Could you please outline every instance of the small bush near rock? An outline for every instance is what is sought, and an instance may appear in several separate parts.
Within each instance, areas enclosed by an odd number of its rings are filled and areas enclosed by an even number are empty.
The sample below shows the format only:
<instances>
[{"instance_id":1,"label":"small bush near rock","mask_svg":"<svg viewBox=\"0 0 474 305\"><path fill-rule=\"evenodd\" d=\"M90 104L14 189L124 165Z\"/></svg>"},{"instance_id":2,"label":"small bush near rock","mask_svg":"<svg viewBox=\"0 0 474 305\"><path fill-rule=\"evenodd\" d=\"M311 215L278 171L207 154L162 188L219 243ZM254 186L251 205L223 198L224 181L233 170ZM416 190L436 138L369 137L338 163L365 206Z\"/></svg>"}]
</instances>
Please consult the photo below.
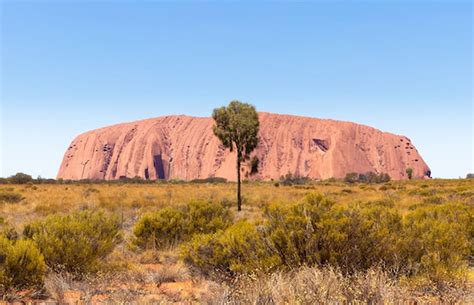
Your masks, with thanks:
<instances>
[{"instance_id":1,"label":"small bush near rock","mask_svg":"<svg viewBox=\"0 0 474 305\"><path fill-rule=\"evenodd\" d=\"M17 203L23 200L25 198L20 194L8 191L3 191L5 192L0 192L0 204L1 202L8 203Z\"/></svg>"},{"instance_id":2,"label":"small bush near rock","mask_svg":"<svg viewBox=\"0 0 474 305\"><path fill-rule=\"evenodd\" d=\"M285 175L280 177L279 183L282 185L286 186L297 185L302 185L307 184L311 180L307 177L300 176L296 175L292 175L291 173L289 173Z\"/></svg>"},{"instance_id":3,"label":"small bush near rock","mask_svg":"<svg viewBox=\"0 0 474 305\"><path fill-rule=\"evenodd\" d=\"M217 272L234 278L238 275L273 270L290 270L304 266L332 266L347 275L366 271L375 266L379 266L396 277L419 278L436 286L439 291L451 283L460 283L464 280L469 260L474 254L472 239L474 235L474 210L470 205L457 203L413 207L404 217L396 210L390 200L382 200L346 205L336 203L324 196L316 194L308 194L302 202L283 204L270 204L265 208L263 224L257 225L247 222L239 222L228 228L212 234L197 235L182 248L182 257L189 266L205 275L212 275Z\"/></svg>"},{"instance_id":4,"label":"small bush near rock","mask_svg":"<svg viewBox=\"0 0 474 305\"><path fill-rule=\"evenodd\" d=\"M43 283L43 279L45 270L45 264L43 256L33 242L28 240L24 240L12 241L3 236L0 236L0 289L3 294L13 288L16 289L20 289L39 286Z\"/></svg>"},{"instance_id":5,"label":"small bush near rock","mask_svg":"<svg viewBox=\"0 0 474 305\"><path fill-rule=\"evenodd\" d=\"M181 251L181 255L183 259L192 269L197 270L204 275L224 277L228 276L232 276L243 273L248 273L262 271L267 271L278 263L278 258L269 252L261 235L253 224L241 220L222 232L222 230L215 233L197 235L188 243L182 246Z\"/></svg>"},{"instance_id":6,"label":"small bush near rock","mask_svg":"<svg viewBox=\"0 0 474 305\"><path fill-rule=\"evenodd\" d=\"M20 172L7 178L8 182L12 184L26 184L33 181L33 180L32 176L24 173L23 173Z\"/></svg>"},{"instance_id":7,"label":"small bush near rock","mask_svg":"<svg viewBox=\"0 0 474 305\"><path fill-rule=\"evenodd\" d=\"M195 234L210 233L228 227L231 222L231 217L229 209L219 204L203 201L194 201L183 207L170 207L164 208L156 212L144 215L137 223L134 228L135 243L142 248L160 248L171 245L184 240L189 240Z\"/></svg>"},{"instance_id":8,"label":"small bush near rock","mask_svg":"<svg viewBox=\"0 0 474 305\"><path fill-rule=\"evenodd\" d=\"M44 256L46 264L52 269L56 271L66 271L79 275L92 272L99 270L103 259L110 253L121 239L120 230L120 224L118 217L100 212L95 212L86 210L66 215L52 215L43 220L35 222L25 226L24 231L25 236L33 241Z\"/></svg>"},{"instance_id":9,"label":"small bush near rock","mask_svg":"<svg viewBox=\"0 0 474 305\"><path fill-rule=\"evenodd\" d=\"M473 257L474 251L472 240L474 233L474 210L472 206L454 203L440 205L422 206L407 215L404 222L400 244L400 256L407 274L414 276L422 276L430 281L439 283L458 278L466 271L468 257Z\"/></svg>"},{"instance_id":10,"label":"small bush near rock","mask_svg":"<svg viewBox=\"0 0 474 305\"><path fill-rule=\"evenodd\" d=\"M365 270L379 263L392 264L395 256L395 246L397 239L397 233L401 228L401 218L395 210L372 202L359 206L348 207L340 205L319 194L308 194L302 202L296 204L268 206L265 212L266 225L264 230L267 243L275 254L280 258L281 265L292 268L304 265L330 265L335 266L346 272L351 272L355 270Z\"/></svg>"},{"instance_id":11,"label":"small bush near rock","mask_svg":"<svg viewBox=\"0 0 474 305\"><path fill-rule=\"evenodd\" d=\"M391 178L388 174L384 173L382 173L378 174L373 172L361 173L357 173L353 172L351 173L347 173L344 179L345 182L350 184L357 183L377 183L375 184L388 182L392 179Z\"/></svg>"}]
</instances>

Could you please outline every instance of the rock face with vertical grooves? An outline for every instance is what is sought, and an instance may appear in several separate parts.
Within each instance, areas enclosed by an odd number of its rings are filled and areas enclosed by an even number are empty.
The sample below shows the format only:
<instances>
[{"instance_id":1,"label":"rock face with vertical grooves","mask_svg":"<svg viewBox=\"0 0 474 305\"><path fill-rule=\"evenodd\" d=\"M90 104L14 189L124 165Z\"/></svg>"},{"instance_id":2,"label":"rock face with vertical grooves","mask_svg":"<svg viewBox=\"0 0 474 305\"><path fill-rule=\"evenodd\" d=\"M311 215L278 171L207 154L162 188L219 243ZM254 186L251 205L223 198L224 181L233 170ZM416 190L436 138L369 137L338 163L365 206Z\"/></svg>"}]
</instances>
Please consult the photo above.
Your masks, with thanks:
<instances>
[{"instance_id":1,"label":"rock face with vertical grooves","mask_svg":"<svg viewBox=\"0 0 474 305\"><path fill-rule=\"evenodd\" d=\"M212 177L222 177L232 181L236 181L236 155L226 150L212 133L213 119L178 115L161 117L106 127L84 133L74 139L65 153L57 178L77 180L82 179L114 179L140 177L147 179L177 179L188 180ZM430 170L410 140L406 137L379 131L373 128L355 123L278 114L260 113L259 145L254 153L259 159L258 173L250 178L269 180L276 179L288 173L298 176L320 179L344 177L349 172L364 173L370 171L378 173L387 173L394 179L406 179L406 168L412 168L414 177L430 176ZM250 171L250 164L244 164L242 171L244 178Z\"/></svg>"}]
</instances>

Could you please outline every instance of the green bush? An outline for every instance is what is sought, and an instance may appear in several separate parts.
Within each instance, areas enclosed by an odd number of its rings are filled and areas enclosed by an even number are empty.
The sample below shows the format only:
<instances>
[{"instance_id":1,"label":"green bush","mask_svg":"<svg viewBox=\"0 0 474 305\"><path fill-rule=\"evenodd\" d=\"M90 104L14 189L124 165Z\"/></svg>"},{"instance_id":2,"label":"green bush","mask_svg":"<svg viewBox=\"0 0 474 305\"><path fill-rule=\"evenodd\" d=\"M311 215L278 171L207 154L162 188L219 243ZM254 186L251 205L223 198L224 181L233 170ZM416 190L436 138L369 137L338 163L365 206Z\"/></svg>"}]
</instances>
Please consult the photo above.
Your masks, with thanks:
<instances>
[{"instance_id":1,"label":"green bush","mask_svg":"<svg viewBox=\"0 0 474 305\"><path fill-rule=\"evenodd\" d=\"M18 240L19 236L18 232L16 230L13 226L9 224L4 222L3 219L0 222L0 236L2 236L12 241Z\"/></svg>"},{"instance_id":2,"label":"green bush","mask_svg":"<svg viewBox=\"0 0 474 305\"><path fill-rule=\"evenodd\" d=\"M0 202L11 203L17 203L23 200L25 198L20 194L16 193L7 191L2 191L4 192L0 192Z\"/></svg>"},{"instance_id":3,"label":"green bush","mask_svg":"<svg viewBox=\"0 0 474 305\"><path fill-rule=\"evenodd\" d=\"M3 293L13 288L18 289L33 287L38 287L42 284L45 270L45 264L43 256L37 248L34 243L28 240L24 240L12 241L3 236L0 236L0 284L2 293Z\"/></svg>"},{"instance_id":4,"label":"green bush","mask_svg":"<svg viewBox=\"0 0 474 305\"><path fill-rule=\"evenodd\" d=\"M344 176L344 181L351 184L354 183L358 182L358 174L354 172L350 172L352 173L347 173L345 177Z\"/></svg>"},{"instance_id":5,"label":"green bush","mask_svg":"<svg viewBox=\"0 0 474 305\"><path fill-rule=\"evenodd\" d=\"M465 269L469 256L474 256L474 215L472 206L455 203L451 203L437 206L429 206L421 207L408 214L404 222L404 227L402 232L401 251L402 261L408 275L423 275L434 281L440 281L459 276Z\"/></svg>"},{"instance_id":6,"label":"green bush","mask_svg":"<svg viewBox=\"0 0 474 305\"><path fill-rule=\"evenodd\" d=\"M227 181L227 179L226 178L218 177L207 177L209 178L198 179L194 179L189 182L191 183L226 183Z\"/></svg>"},{"instance_id":7,"label":"green bush","mask_svg":"<svg viewBox=\"0 0 474 305\"><path fill-rule=\"evenodd\" d=\"M443 197L435 195L428 197L423 199L423 203L428 204L433 204L437 205L442 203L446 200Z\"/></svg>"},{"instance_id":8,"label":"green bush","mask_svg":"<svg viewBox=\"0 0 474 305\"><path fill-rule=\"evenodd\" d=\"M352 172L353 173L347 173L344 179L345 182L350 184L358 182L365 183L383 183L388 182L392 179L391 178L387 173L382 173L378 174L373 172L361 173L360 174Z\"/></svg>"},{"instance_id":9,"label":"green bush","mask_svg":"<svg viewBox=\"0 0 474 305\"><path fill-rule=\"evenodd\" d=\"M332 266L346 274L353 274L378 266L396 276L427 280L431 283L448 283L460 278L465 274L469 260L474 256L474 207L467 204L453 203L434 205L423 205L415 207L404 218L398 213L392 200L382 200L346 205L338 204L319 194L308 194L302 202L287 204L272 204L265 207L263 223L259 226L246 222L239 222L224 230L219 230L214 233L195 235L190 242L182 246L181 255L187 264L207 275L223 274L230 277L243 273L263 272L278 269L291 269L301 266Z\"/></svg>"},{"instance_id":10,"label":"green bush","mask_svg":"<svg viewBox=\"0 0 474 305\"><path fill-rule=\"evenodd\" d=\"M54 270L59 271L65 271L80 275L84 273L94 272L99 270L103 259L110 253L121 239L120 230L120 223L117 216L105 214L101 211L94 212L86 210L66 215L52 215L41 221L38 221L25 226L24 231L24 236L34 241L44 256L47 265Z\"/></svg>"},{"instance_id":11,"label":"green bush","mask_svg":"<svg viewBox=\"0 0 474 305\"><path fill-rule=\"evenodd\" d=\"M322 214L326 213L335 203L320 195L308 194L302 203L290 205L270 205L265 210L265 218L266 220L264 234L273 252L280 258L281 264L293 267L305 264L314 264L320 261L320 254L317 250L318 234L315 230L314 222L319 220Z\"/></svg>"},{"instance_id":12,"label":"green bush","mask_svg":"<svg viewBox=\"0 0 474 305\"><path fill-rule=\"evenodd\" d=\"M216 270L232 275L243 272L247 273L254 269L265 270L278 267L290 269L304 265L333 265L348 273L360 270L366 270L380 263L388 268L396 265L398 234L401 230L401 216L385 202L373 202L349 207L338 205L324 196L316 194L308 194L303 202L286 205L269 205L264 211L264 224L258 228L247 222L237 224L226 230L208 235L198 235L183 249L183 256L186 262L206 274Z\"/></svg>"},{"instance_id":13,"label":"green bush","mask_svg":"<svg viewBox=\"0 0 474 305\"><path fill-rule=\"evenodd\" d=\"M186 216L183 210L176 208L166 207L154 213L150 213L143 216L140 219L135 225L134 229L135 241L136 244L143 248L160 248L174 243L183 239L188 234Z\"/></svg>"},{"instance_id":14,"label":"green bush","mask_svg":"<svg viewBox=\"0 0 474 305\"><path fill-rule=\"evenodd\" d=\"M322 216L321 222L317 223L321 231L320 247L321 259L321 264L328 264L339 267L343 272L351 272L359 270L366 270L376 265L380 264L388 268L393 266L396 262L396 245L399 233L401 229L401 216L393 209L376 204L367 204L359 206L352 206L348 208L341 206L334 206L329 212Z\"/></svg>"},{"instance_id":15,"label":"green bush","mask_svg":"<svg viewBox=\"0 0 474 305\"><path fill-rule=\"evenodd\" d=\"M231 223L231 215L229 209L221 205L214 203L206 201L193 201L189 203L185 209L185 211L188 221L189 230L189 234L204 233L210 233L228 227Z\"/></svg>"},{"instance_id":16,"label":"green bush","mask_svg":"<svg viewBox=\"0 0 474 305\"><path fill-rule=\"evenodd\" d=\"M197 270L207 276L230 277L243 273L251 273L261 271L268 271L279 263L278 257L270 253L262 236L254 225L244 221L240 221L225 230L221 230L215 233L195 235L192 240L181 247L181 255L185 263L193 269Z\"/></svg>"},{"instance_id":17,"label":"green bush","mask_svg":"<svg viewBox=\"0 0 474 305\"><path fill-rule=\"evenodd\" d=\"M13 184L25 184L33 181L32 176L22 173L18 173L9 177L8 176L8 181Z\"/></svg>"},{"instance_id":18,"label":"green bush","mask_svg":"<svg viewBox=\"0 0 474 305\"><path fill-rule=\"evenodd\" d=\"M288 173L285 175L280 177L279 183L282 185L286 186L297 185L302 185L306 184L311 181L310 180L308 177L303 177L298 175L294 175L290 173Z\"/></svg>"},{"instance_id":19,"label":"green bush","mask_svg":"<svg viewBox=\"0 0 474 305\"><path fill-rule=\"evenodd\" d=\"M275 254L279 256L283 265L290 267L297 267L303 265L321 265L328 264L336 266L348 272L361 269L367 269L378 263L393 263L397 233L401 228L401 217L392 209L377 203L369 203L362 206L354 206L348 207L340 206L320 195L311 194L301 203L290 206L269 206L265 212L266 224L266 237Z\"/></svg>"},{"instance_id":20,"label":"green bush","mask_svg":"<svg viewBox=\"0 0 474 305\"><path fill-rule=\"evenodd\" d=\"M177 242L188 240L195 234L211 233L227 227L231 224L231 217L229 209L219 204L203 201L194 201L183 207L170 207L164 208L156 212L147 214L141 217L134 227L135 243L142 248L160 248L171 245Z\"/></svg>"}]
</instances>

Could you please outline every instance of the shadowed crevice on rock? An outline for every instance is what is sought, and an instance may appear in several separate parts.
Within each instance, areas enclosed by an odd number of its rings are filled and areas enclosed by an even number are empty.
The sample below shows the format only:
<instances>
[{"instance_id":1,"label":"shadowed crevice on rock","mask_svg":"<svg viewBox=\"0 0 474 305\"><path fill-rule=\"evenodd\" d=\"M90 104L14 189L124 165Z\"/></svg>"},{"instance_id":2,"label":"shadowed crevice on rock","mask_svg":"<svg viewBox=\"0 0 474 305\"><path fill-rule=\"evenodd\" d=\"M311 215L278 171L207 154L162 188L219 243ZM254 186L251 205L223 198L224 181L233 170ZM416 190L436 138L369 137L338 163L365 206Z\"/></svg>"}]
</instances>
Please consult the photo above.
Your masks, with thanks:
<instances>
[{"instance_id":1,"label":"shadowed crevice on rock","mask_svg":"<svg viewBox=\"0 0 474 305\"><path fill-rule=\"evenodd\" d=\"M166 179L165 174L163 162L161 154L157 155L154 155L154 162L153 160L155 170L157 177L157 179Z\"/></svg>"},{"instance_id":2,"label":"shadowed crevice on rock","mask_svg":"<svg viewBox=\"0 0 474 305\"><path fill-rule=\"evenodd\" d=\"M313 144L322 151L324 152L328 151L329 147L329 144L327 140L319 139L314 138L313 140Z\"/></svg>"}]
</instances>

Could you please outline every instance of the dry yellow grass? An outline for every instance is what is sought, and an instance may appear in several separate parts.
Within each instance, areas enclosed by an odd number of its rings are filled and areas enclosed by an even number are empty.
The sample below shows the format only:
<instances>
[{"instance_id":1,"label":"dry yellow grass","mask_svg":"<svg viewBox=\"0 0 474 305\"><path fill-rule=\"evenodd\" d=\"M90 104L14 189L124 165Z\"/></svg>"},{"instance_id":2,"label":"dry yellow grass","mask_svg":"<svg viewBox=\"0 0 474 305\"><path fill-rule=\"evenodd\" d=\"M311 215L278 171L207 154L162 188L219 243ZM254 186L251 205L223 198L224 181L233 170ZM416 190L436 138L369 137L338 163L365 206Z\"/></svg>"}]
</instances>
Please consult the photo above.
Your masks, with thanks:
<instances>
[{"instance_id":1,"label":"dry yellow grass","mask_svg":"<svg viewBox=\"0 0 474 305\"><path fill-rule=\"evenodd\" d=\"M159 183L155 184L72 184L50 185L0 185L0 192L12 192L20 194L25 198L20 202L14 204L0 203L0 216L9 223L18 227L27 222L54 213L67 213L74 209L93 208L100 208L124 214L124 221L129 222L145 212L159 209L165 206L183 204L196 199L209 200L213 202L220 202L225 201L232 205L235 201L235 184L230 183L222 184L172 184ZM403 213L416 204L431 203L441 203L445 201L457 201L473 203L474 199L474 179L460 179L458 180L435 180L395 181L385 184L376 185L362 184L349 185L341 182L316 182L305 185L283 186L276 187L273 183L261 183L255 182L243 184L244 212L239 217L258 217L260 208L270 203L283 203L298 201L308 192L315 192L323 194L340 203L353 204L376 200L391 200L397 209Z\"/></svg>"},{"instance_id":2,"label":"dry yellow grass","mask_svg":"<svg viewBox=\"0 0 474 305\"><path fill-rule=\"evenodd\" d=\"M219 304L230 300L230 289L208 280L191 275L178 259L177 251L173 248L153 253L149 252L135 253L126 247L133 226L139 217L145 213L165 207L185 204L192 200L208 200L214 202L227 202L235 212L235 183L217 184L175 184L167 183L145 184L104 184L78 184L0 185L0 193L5 192L20 194L24 199L17 203L0 202L0 217L20 233L25 224L55 213L69 213L74 210L88 208L100 208L117 213L122 217L125 234L124 244L120 245L109 257L109 267L116 276L91 279L78 283L64 275L49 274L46 282L48 291L59 300L77 295L84 300L92 300L103 299L107 302L123 302L140 300L146 303L155 301L166 302L197 302ZM363 202L379 200L390 201L403 215L412 208L424 204L441 204L448 201L456 201L474 205L474 179L444 180L433 180L395 181L383 184L358 184L350 185L339 181L327 182L312 182L304 185L286 186L281 185L277 186L271 182L252 182L243 184L243 212L234 214L236 219L244 219L259 220L262 214L262 207L271 203L285 203L299 201L309 192L321 193L337 202L349 205ZM306 280L286 288L281 286L290 280L289 275L277 274L260 283L254 283L245 290L249 295L254 294L258 298L263 297L258 294L264 292L274 300L286 300L291 302L290 289L297 296ZM403 298L410 298L402 287L391 287L392 283L386 287L379 287L388 295L402 294L398 289L403 289ZM295 273L302 278L312 272L322 276L320 271L313 269ZM323 289L324 280L315 284L314 289ZM472 269L469 278L472 283Z\"/></svg>"}]
</instances>

